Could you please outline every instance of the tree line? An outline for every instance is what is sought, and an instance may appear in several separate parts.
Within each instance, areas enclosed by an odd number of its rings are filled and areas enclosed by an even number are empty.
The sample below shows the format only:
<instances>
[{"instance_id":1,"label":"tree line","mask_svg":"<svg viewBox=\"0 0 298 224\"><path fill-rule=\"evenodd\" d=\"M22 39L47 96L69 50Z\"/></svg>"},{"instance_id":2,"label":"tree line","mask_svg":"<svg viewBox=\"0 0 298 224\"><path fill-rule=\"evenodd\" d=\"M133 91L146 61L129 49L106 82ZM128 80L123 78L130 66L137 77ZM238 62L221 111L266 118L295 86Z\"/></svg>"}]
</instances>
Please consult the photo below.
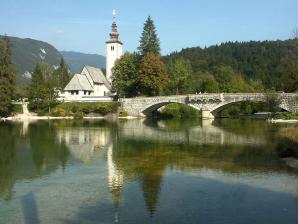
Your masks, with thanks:
<instances>
[{"instance_id":1,"label":"tree line","mask_svg":"<svg viewBox=\"0 0 298 224\"><path fill-rule=\"evenodd\" d=\"M193 78L195 84L194 89L203 91L212 92L222 91L226 92L253 91L259 91L266 90L275 91L294 92L298 91L298 39L294 38L286 41L261 41L239 42L229 42L205 48L196 47L184 49L179 52L175 52L165 57L164 60L167 64L173 61L182 59L189 62L193 71ZM236 85L238 81L238 88Z\"/></svg>"},{"instance_id":2,"label":"tree line","mask_svg":"<svg viewBox=\"0 0 298 224\"><path fill-rule=\"evenodd\" d=\"M298 91L298 38L284 41L271 41L229 42L205 48L198 47L185 49L163 57L160 56L160 47L154 23L150 16L144 24L144 28L140 40L140 45L137 52L131 53L125 53L122 58L117 61L112 71L113 87L120 97L148 96L161 95L184 94L211 92L269 92L276 91L293 92Z\"/></svg>"}]
</instances>

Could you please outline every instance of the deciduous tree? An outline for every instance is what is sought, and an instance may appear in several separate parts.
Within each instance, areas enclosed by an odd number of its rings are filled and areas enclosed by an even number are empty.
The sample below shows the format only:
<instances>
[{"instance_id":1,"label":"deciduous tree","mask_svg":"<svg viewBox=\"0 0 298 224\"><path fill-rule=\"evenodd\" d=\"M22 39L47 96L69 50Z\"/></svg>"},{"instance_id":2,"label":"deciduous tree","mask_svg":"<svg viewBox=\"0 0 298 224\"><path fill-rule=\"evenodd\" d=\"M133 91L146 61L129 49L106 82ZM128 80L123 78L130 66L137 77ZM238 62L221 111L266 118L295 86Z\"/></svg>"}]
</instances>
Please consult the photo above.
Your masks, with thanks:
<instances>
[{"instance_id":1,"label":"deciduous tree","mask_svg":"<svg viewBox=\"0 0 298 224\"><path fill-rule=\"evenodd\" d=\"M133 54L129 53L125 53L121 58L117 60L112 70L112 82L113 90L121 97L132 97L137 95L138 93L138 55L134 53Z\"/></svg>"},{"instance_id":2,"label":"deciduous tree","mask_svg":"<svg viewBox=\"0 0 298 224\"><path fill-rule=\"evenodd\" d=\"M171 60L169 64L168 63L169 83L169 87L172 94L180 94L187 93L189 90L190 84L190 80L192 76L192 69L191 65L189 61L182 58L180 58L175 60Z\"/></svg>"},{"instance_id":3,"label":"deciduous tree","mask_svg":"<svg viewBox=\"0 0 298 224\"><path fill-rule=\"evenodd\" d=\"M139 76L140 92L145 95L152 96L158 95L162 94L167 84L168 78L166 66L161 60L158 56L153 53L149 53L146 57L143 58L141 64L140 63Z\"/></svg>"}]
</instances>

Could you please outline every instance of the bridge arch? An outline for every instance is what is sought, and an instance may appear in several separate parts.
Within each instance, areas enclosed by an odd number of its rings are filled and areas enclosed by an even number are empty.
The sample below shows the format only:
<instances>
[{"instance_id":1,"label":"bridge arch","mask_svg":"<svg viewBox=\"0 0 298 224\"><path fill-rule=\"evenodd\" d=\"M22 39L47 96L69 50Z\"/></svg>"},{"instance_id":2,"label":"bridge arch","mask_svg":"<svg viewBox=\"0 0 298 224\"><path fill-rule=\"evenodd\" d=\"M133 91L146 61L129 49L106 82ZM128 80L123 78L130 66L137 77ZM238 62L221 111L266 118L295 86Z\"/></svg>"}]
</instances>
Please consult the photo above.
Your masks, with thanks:
<instances>
[{"instance_id":1,"label":"bridge arch","mask_svg":"<svg viewBox=\"0 0 298 224\"><path fill-rule=\"evenodd\" d=\"M222 111L234 105L236 105L240 103L247 102L261 102L265 103L265 99L247 99L243 100L237 100L230 102L222 102L218 104L210 110L211 114L215 117ZM283 104L279 105L279 108L285 111L289 111L289 110L286 106L286 105L282 103Z\"/></svg>"},{"instance_id":2,"label":"bridge arch","mask_svg":"<svg viewBox=\"0 0 298 224\"><path fill-rule=\"evenodd\" d=\"M158 109L163 107L164 106L171 104L179 104L188 106L195 109L199 111L201 111L201 108L196 107L195 105L181 102L170 101L166 101L164 102L160 102L152 103L143 107L141 111L142 114L146 116L150 116L153 112L158 110Z\"/></svg>"}]
</instances>

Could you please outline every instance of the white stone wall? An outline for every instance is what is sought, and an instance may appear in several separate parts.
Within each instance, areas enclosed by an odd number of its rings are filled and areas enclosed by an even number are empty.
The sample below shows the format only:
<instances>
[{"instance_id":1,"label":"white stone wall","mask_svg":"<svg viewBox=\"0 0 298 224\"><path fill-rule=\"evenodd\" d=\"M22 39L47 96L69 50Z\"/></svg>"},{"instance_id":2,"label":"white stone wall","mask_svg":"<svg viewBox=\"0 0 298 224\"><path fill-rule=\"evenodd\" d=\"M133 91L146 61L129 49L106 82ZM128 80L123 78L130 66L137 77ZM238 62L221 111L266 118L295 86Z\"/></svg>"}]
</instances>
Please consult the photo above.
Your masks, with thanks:
<instances>
[{"instance_id":1,"label":"white stone wall","mask_svg":"<svg viewBox=\"0 0 298 224\"><path fill-rule=\"evenodd\" d=\"M106 76L109 82L111 83L112 68L113 68L115 61L121 57L123 53L122 45L119 43L107 43L106 46Z\"/></svg>"},{"instance_id":2,"label":"white stone wall","mask_svg":"<svg viewBox=\"0 0 298 224\"><path fill-rule=\"evenodd\" d=\"M103 84L94 84L93 89L94 87L94 96L105 96L110 92L108 88Z\"/></svg>"}]
</instances>

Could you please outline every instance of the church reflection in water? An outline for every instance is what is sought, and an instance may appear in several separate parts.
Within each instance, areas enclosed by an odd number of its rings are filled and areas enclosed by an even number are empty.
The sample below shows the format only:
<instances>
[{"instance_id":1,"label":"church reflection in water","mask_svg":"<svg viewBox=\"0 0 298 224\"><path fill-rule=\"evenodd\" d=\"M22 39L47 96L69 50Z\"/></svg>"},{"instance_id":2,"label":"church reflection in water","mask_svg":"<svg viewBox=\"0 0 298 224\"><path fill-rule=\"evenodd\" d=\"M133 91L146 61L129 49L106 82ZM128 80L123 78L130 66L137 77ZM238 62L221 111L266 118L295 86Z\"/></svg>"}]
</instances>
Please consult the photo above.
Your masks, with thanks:
<instances>
[{"instance_id":1,"label":"church reflection in water","mask_svg":"<svg viewBox=\"0 0 298 224\"><path fill-rule=\"evenodd\" d=\"M124 175L122 170L118 169L113 158L113 136L112 129L108 127L98 127L71 127L59 128L57 132L57 137L60 143L64 143L68 148L72 156L77 160L82 162L87 163L97 160L104 157L106 158L107 176L107 185L112 195L114 205L117 209L120 204L121 193L124 182Z\"/></svg>"},{"instance_id":2,"label":"church reflection in water","mask_svg":"<svg viewBox=\"0 0 298 224\"><path fill-rule=\"evenodd\" d=\"M143 198L148 211L151 217L155 213L163 183L164 175L167 169L174 169L182 171L188 171L210 169L228 173L235 174L243 172L246 168L248 172L257 172L268 169L281 168L281 164L277 157L272 153L274 148L265 150L262 149L268 138L266 129L256 135L241 134L232 131L232 127L226 130L211 124L197 125L191 125L184 129L179 128L171 130L167 130L168 123L158 122L153 124L138 120L131 120L118 125L116 129L108 127L83 127L59 128L57 134L59 141L66 144L71 154L78 160L86 162L105 156L106 160L107 174L107 183L115 208L121 207L121 195L123 191L124 185L136 180L141 188L143 193ZM258 124L254 124L256 127L251 126L251 128L259 129Z\"/></svg>"},{"instance_id":3,"label":"church reflection in water","mask_svg":"<svg viewBox=\"0 0 298 224\"><path fill-rule=\"evenodd\" d=\"M116 209L121 208L121 194L124 194L124 185L128 185L133 182L138 184L141 188L145 205L150 216L154 215L157 207L161 191L167 170L177 170L183 172L189 172L207 169L238 177L238 173L253 172L292 172L278 159L274 149L274 144L268 144L272 137L266 126L261 123L243 124L249 129L258 130L258 133L244 131L232 125L224 124L224 128L214 125L189 124L183 123L183 127L174 126L166 122L150 122L138 120L134 120L121 123L66 121L44 122L17 124L10 124L0 127L0 134L5 144L0 146L0 197L10 200L16 180L34 178L51 173L60 168L66 169L70 166L75 166L76 162L88 164L98 160L103 161L106 167L106 185L109 190L113 204ZM268 187L279 187L268 182ZM262 187L267 187L261 181Z\"/></svg>"}]
</instances>

